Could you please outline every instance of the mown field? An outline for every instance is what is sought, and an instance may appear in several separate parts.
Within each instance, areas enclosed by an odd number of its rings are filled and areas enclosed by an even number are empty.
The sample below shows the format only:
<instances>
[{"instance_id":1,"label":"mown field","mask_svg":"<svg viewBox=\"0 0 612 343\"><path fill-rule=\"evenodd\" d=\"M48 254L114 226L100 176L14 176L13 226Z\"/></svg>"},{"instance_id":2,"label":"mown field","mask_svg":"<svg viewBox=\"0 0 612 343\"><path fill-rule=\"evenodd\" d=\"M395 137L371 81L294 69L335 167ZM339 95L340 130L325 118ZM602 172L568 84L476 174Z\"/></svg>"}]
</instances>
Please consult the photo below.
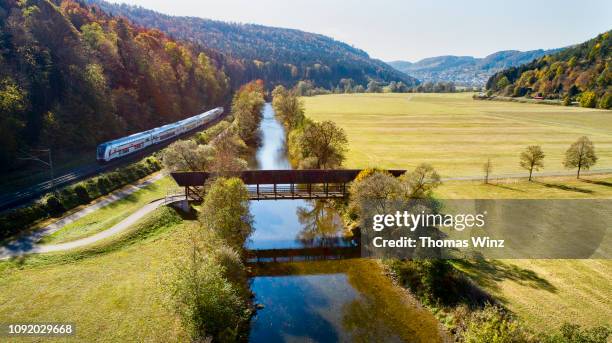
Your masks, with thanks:
<instances>
[{"instance_id":1,"label":"mown field","mask_svg":"<svg viewBox=\"0 0 612 343\"><path fill-rule=\"evenodd\" d=\"M527 145L540 144L546 155L544 172L565 171L562 165L565 150L580 136L587 135L595 144L600 160L595 168L612 168L612 111L559 106L527 104L495 101L474 101L468 93L452 94L368 94L328 95L302 98L308 117L317 120L332 120L345 129L348 136L350 149L344 166L358 168L370 167L393 168L411 168L422 162L431 163L444 177L477 176L482 174L482 164L490 157L494 163L493 174L525 173L518 165L518 155Z\"/></svg>"},{"instance_id":2,"label":"mown field","mask_svg":"<svg viewBox=\"0 0 612 343\"><path fill-rule=\"evenodd\" d=\"M508 260L476 261L459 261L454 264L515 313L529 326L534 330L547 331L555 329L566 322L588 326L612 324L612 260L525 260ZM436 191L436 197L448 199L485 198L492 199L574 199L583 198L612 199L612 175L605 176L590 176L581 181L570 177L546 177L534 182L524 180L515 180L496 181L488 185L475 181L451 181L443 183ZM612 240L612 231L609 231L604 243L609 245Z\"/></svg>"},{"instance_id":3,"label":"mown field","mask_svg":"<svg viewBox=\"0 0 612 343\"><path fill-rule=\"evenodd\" d=\"M612 111L607 111L557 106L471 100L471 94L356 94L352 95L329 95L303 98L307 116L316 120L332 120L345 129L349 140L349 150L345 166L349 168L379 167L409 169L422 162L429 162L445 177L482 176L482 164L490 157L494 162L493 174L525 173L518 165L518 154L529 144L540 144L546 153L544 173L566 171L562 165L565 149L580 136L587 135L594 143L600 160L595 168L612 168ZM588 326L612 323L612 260L497 260L456 264L481 286L492 294L520 317L527 325L536 330L547 331L557 329L564 321ZM485 186L481 181L448 181L436 190L436 196L445 199L471 199L475 198L506 199L612 198L612 176L585 176L582 181L569 177L537 177L534 183L515 179L501 180Z\"/></svg>"}]
</instances>

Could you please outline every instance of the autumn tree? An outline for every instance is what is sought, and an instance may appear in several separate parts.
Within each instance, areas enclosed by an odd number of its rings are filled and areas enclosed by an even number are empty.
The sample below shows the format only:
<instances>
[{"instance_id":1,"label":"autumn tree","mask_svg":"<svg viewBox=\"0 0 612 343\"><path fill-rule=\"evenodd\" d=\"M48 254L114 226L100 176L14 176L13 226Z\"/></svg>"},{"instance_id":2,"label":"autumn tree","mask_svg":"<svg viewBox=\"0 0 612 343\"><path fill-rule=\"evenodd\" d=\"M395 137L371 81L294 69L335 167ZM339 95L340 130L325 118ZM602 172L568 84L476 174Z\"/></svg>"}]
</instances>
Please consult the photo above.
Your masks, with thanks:
<instances>
[{"instance_id":1,"label":"autumn tree","mask_svg":"<svg viewBox=\"0 0 612 343\"><path fill-rule=\"evenodd\" d=\"M213 161L213 157L215 152L212 147L205 145L198 145L194 140L180 140L168 146L163 152L162 161L165 168L170 171L204 171L209 169Z\"/></svg>"},{"instance_id":2,"label":"autumn tree","mask_svg":"<svg viewBox=\"0 0 612 343\"><path fill-rule=\"evenodd\" d=\"M543 161L545 156L540 146L536 145L531 145L526 148L520 155L520 166L524 169L529 170L529 181L533 180L532 179L532 174L534 170L537 171L544 167Z\"/></svg>"},{"instance_id":3,"label":"autumn tree","mask_svg":"<svg viewBox=\"0 0 612 343\"><path fill-rule=\"evenodd\" d=\"M199 220L205 230L209 230L215 232L233 247L238 250L242 249L247 239L253 230L253 219L249 209L249 202L248 191L244 183L238 178L217 178L209 187L203 202Z\"/></svg>"},{"instance_id":4,"label":"autumn tree","mask_svg":"<svg viewBox=\"0 0 612 343\"><path fill-rule=\"evenodd\" d=\"M265 103L263 92L263 84L256 82L252 82L241 87L234 97L232 103L232 114L235 119L235 124L238 136L244 141L249 144L254 144L259 138L259 126L262 119L262 110Z\"/></svg>"},{"instance_id":5,"label":"autumn tree","mask_svg":"<svg viewBox=\"0 0 612 343\"><path fill-rule=\"evenodd\" d=\"M298 136L296 146L299 147L301 159L300 165L305 168L323 169L327 169L339 167L345 159L345 154L347 150L348 141L344 130L331 121L325 121L321 122L308 122L304 127Z\"/></svg>"},{"instance_id":6,"label":"autumn tree","mask_svg":"<svg viewBox=\"0 0 612 343\"><path fill-rule=\"evenodd\" d=\"M220 134L213 140L211 144L214 150L212 163L210 165L210 170L220 176L232 176L236 175L247 168L247 162L240 157L242 150L246 149L246 146L241 139L230 131L225 131Z\"/></svg>"},{"instance_id":7,"label":"autumn tree","mask_svg":"<svg viewBox=\"0 0 612 343\"><path fill-rule=\"evenodd\" d=\"M565 154L564 166L569 169L577 168L577 180L580 176L580 172L583 168L587 170L594 165L595 165L598 159L596 155L593 143L585 136L581 137L569 147Z\"/></svg>"},{"instance_id":8,"label":"autumn tree","mask_svg":"<svg viewBox=\"0 0 612 343\"><path fill-rule=\"evenodd\" d=\"M414 171L405 174L400 177L400 179L404 185L406 193L409 198L423 198L431 196L433 190L441 184L441 179L439 175L431 165L424 163L417 166Z\"/></svg>"},{"instance_id":9,"label":"autumn tree","mask_svg":"<svg viewBox=\"0 0 612 343\"><path fill-rule=\"evenodd\" d=\"M272 93L273 98L272 105L275 111L275 115L277 116L288 132L301 126L305 120L303 105L297 96L291 92L287 90L282 85L275 88Z\"/></svg>"}]
</instances>

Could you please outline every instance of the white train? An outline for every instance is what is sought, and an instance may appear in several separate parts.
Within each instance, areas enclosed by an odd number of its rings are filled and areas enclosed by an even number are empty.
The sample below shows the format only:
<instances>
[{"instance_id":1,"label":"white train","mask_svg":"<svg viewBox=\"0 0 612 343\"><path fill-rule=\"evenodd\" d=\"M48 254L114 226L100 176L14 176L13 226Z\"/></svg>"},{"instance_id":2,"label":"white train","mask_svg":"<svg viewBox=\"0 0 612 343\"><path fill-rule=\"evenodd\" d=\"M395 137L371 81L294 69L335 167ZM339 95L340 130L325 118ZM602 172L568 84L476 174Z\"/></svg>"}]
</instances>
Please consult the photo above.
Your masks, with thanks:
<instances>
[{"instance_id":1,"label":"white train","mask_svg":"<svg viewBox=\"0 0 612 343\"><path fill-rule=\"evenodd\" d=\"M220 116L224 110L221 106L206 112L180 121L142 132L100 144L97 148L97 160L100 162L106 162L132 153L143 149L149 146L157 144L173 138L211 122Z\"/></svg>"}]
</instances>

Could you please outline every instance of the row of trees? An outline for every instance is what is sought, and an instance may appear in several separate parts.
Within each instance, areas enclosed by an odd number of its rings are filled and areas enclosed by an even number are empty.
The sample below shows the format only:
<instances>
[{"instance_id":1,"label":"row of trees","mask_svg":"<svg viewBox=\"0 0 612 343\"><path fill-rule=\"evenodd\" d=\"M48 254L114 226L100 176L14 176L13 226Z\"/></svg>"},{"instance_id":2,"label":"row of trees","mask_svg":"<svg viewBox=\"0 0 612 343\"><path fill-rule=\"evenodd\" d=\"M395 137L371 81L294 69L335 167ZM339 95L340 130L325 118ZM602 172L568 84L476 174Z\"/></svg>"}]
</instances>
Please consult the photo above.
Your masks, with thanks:
<instances>
[{"instance_id":1,"label":"row of trees","mask_svg":"<svg viewBox=\"0 0 612 343\"><path fill-rule=\"evenodd\" d=\"M177 249L178 261L167 271L164 283L169 299L169 304L180 317L192 341L243 341L252 311L250 304L251 293L248 286L248 280L244 263L245 259L244 244L253 231L253 219L250 213L248 191L240 178L230 177L248 166L243 157L248 154L250 148L258 144L258 135L264 98L263 82L255 81L243 86L234 95L230 118L197 135L195 139L175 142L166 149L163 156L164 167L173 171L212 171L214 176L204 186L204 196L197 223L190 226L183 234L183 242Z\"/></svg>"},{"instance_id":2,"label":"row of trees","mask_svg":"<svg viewBox=\"0 0 612 343\"><path fill-rule=\"evenodd\" d=\"M463 91L467 92L478 91L481 88L465 87L458 88L453 82L427 82L414 86L409 86L402 82L393 81L386 83L370 80L365 88L362 84L357 84L351 79L341 79L339 84L330 90L321 87L317 87L310 81L299 81L292 89L293 93L298 96L310 96L328 94L366 93L451 93Z\"/></svg>"},{"instance_id":3,"label":"row of trees","mask_svg":"<svg viewBox=\"0 0 612 343\"><path fill-rule=\"evenodd\" d=\"M282 86L278 86L272 91L274 111L285 128L286 133L289 158L293 165L302 169L328 169L340 167L345 158L345 154L348 148L348 140L344 130L331 121L315 122L305 117L302 103L295 94Z\"/></svg>"},{"instance_id":4,"label":"row of trees","mask_svg":"<svg viewBox=\"0 0 612 343\"><path fill-rule=\"evenodd\" d=\"M577 179L579 179L581 170L588 170L595 165L598 159L596 155L594 145L587 136L581 137L568 148L565 153L565 157L563 163L564 167L568 169L577 169ZM545 155L540 145L529 145L519 156L519 163L520 167L528 171L529 175L528 181L532 181L533 172L544 168L544 161ZM484 178L484 182L488 183L493 167L493 162L489 158L483 166Z\"/></svg>"},{"instance_id":5,"label":"row of trees","mask_svg":"<svg viewBox=\"0 0 612 343\"><path fill-rule=\"evenodd\" d=\"M166 169L173 171L210 171L220 175L230 175L243 170L247 167L246 158L250 149L258 144L259 134L259 127L262 117L261 111L265 102L263 85L262 81L254 81L243 86L235 93L232 103L231 116L226 120L199 134L192 140L179 140L166 148L162 157L162 161Z\"/></svg>"},{"instance_id":6,"label":"row of trees","mask_svg":"<svg viewBox=\"0 0 612 343\"><path fill-rule=\"evenodd\" d=\"M224 101L228 94L227 77L202 50L175 41L159 31L134 26L125 19L111 17L80 2L64 0L53 3L47 0L18 1L9 0L0 2L0 170L17 166L15 158L19 150L39 146L50 147L59 152L76 152L90 150L100 142L175 121L199 113Z\"/></svg>"}]
</instances>

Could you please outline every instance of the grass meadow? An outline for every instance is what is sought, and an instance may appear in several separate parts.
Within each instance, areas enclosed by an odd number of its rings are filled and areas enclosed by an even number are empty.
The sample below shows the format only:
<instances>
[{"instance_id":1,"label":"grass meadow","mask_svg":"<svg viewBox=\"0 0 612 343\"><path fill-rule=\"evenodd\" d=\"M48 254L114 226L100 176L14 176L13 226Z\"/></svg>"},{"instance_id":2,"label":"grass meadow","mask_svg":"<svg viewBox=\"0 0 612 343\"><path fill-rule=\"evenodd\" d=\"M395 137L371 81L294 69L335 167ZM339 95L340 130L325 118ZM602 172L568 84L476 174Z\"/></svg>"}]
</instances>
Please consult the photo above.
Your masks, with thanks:
<instances>
[{"instance_id":1,"label":"grass meadow","mask_svg":"<svg viewBox=\"0 0 612 343\"><path fill-rule=\"evenodd\" d=\"M114 342L119 341L176 342L189 340L177 318L164 304L164 296L159 282L164 270L175 259L177 242L181 239L179 234L184 224L174 211L166 208L160 208L125 232L86 248L65 252L31 256L11 261L0 261L0 317L5 322L73 322L76 326L75 340L80 341L91 341L94 337L98 341ZM21 341L33 341L25 337Z\"/></svg>"},{"instance_id":2,"label":"grass meadow","mask_svg":"<svg viewBox=\"0 0 612 343\"><path fill-rule=\"evenodd\" d=\"M377 167L384 168L409 169L423 162L431 163L443 177L478 176L482 174L482 165L490 157L494 163L493 174L526 173L519 166L519 154L527 145L540 144L546 154L544 172L566 171L562 165L565 150L580 136L587 135L594 143L600 160L595 168L612 168L612 111L582 108L494 101L477 101L472 99L470 93L451 94L365 94L327 95L303 98L307 117L317 120L332 120L346 130L350 147L344 166L351 168Z\"/></svg>"},{"instance_id":3,"label":"grass meadow","mask_svg":"<svg viewBox=\"0 0 612 343\"><path fill-rule=\"evenodd\" d=\"M502 260L455 261L455 265L506 306L531 328L535 330L545 331L554 330L565 322L591 326L608 324L612 323L612 260L606 259L570 260L541 259L514 259ZM580 199L588 198L597 199L612 199L612 175L603 176L588 176L581 180L570 177L545 177L532 182L522 179L496 180L486 185L478 181L445 181L436 191L436 196L443 199ZM609 230L604 243L609 245L612 240L612 231Z\"/></svg>"},{"instance_id":4,"label":"grass meadow","mask_svg":"<svg viewBox=\"0 0 612 343\"><path fill-rule=\"evenodd\" d=\"M432 164L443 177L482 176L482 164L490 157L494 164L493 175L523 173L518 164L518 156L527 145L540 144L546 154L544 172L558 172L565 171L562 165L565 149L580 136L587 135L594 142L599 159L596 169L612 168L612 111L557 106L472 100L471 94L354 94L350 95L329 95L303 98L307 116L316 120L332 120L345 129L349 139L349 151L344 165L348 168L372 167L410 169L423 161ZM493 295L534 330L547 331L557 329L564 321L588 326L612 323L612 260L488 260L484 261L459 261L455 265L468 274L474 281ZM495 180L486 186L482 181L446 181L436 191L436 196L443 199L547 199L612 198L612 175L584 176L581 181L571 177L536 177L533 183L522 179Z\"/></svg>"},{"instance_id":5,"label":"grass meadow","mask_svg":"<svg viewBox=\"0 0 612 343\"><path fill-rule=\"evenodd\" d=\"M67 242L77 240L97 233L108 229L115 225L151 201L164 197L168 189L176 186L175 182L168 176L167 176L135 192L120 200L116 201L69 224L52 234L43 238L42 243L54 244Z\"/></svg>"}]
</instances>

